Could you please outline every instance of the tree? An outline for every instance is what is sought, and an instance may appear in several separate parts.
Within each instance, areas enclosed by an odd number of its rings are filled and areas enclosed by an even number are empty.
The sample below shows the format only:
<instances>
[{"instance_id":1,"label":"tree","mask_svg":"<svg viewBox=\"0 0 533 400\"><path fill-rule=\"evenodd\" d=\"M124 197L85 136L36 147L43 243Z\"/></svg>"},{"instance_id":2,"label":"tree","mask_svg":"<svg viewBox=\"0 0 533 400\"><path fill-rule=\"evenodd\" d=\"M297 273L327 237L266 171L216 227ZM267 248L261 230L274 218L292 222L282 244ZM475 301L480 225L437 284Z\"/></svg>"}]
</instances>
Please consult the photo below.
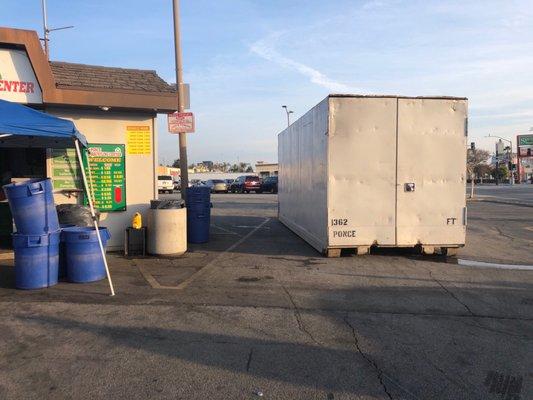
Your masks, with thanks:
<instances>
[{"instance_id":1,"label":"tree","mask_svg":"<svg viewBox=\"0 0 533 400\"><path fill-rule=\"evenodd\" d=\"M489 159L490 155L488 151L480 149L469 149L467 155L467 170L472 180L474 178L474 174L485 166L487 165L487 160Z\"/></svg>"},{"instance_id":2,"label":"tree","mask_svg":"<svg viewBox=\"0 0 533 400\"><path fill-rule=\"evenodd\" d=\"M509 170L506 164L500 164L498 168L494 167L492 171L492 175L497 179L501 181L509 178Z\"/></svg>"},{"instance_id":3,"label":"tree","mask_svg":"<svg viewBox=\"0 0 533 400\"><path fill-rule=\"evenodd\" d=\"M181 160L178 159L174 160L171 166L171 167L176 168L180 168L180 161Z\"/></svg>"},{"instance_id":4,"label":"tree","mask_svg":"<svg viewBox=\"0 0 533 400\"><path fill-rule=\"evenodd\" d=\"M476 166L475 166L473 170L476 177L480 179L482 184L484 178L491 174L492 169L491 169L490 165L486 164L480 164Z\"/></svg>"},{"instance_id":5,"label":"tree","mask_svg":"<svg viewBox=\"0 0 533 400\"><path fill-rule=\"evenodd\" d=\"M248 173L252 173L253 171L253 170L252 166L249 165L246 169L246 171L244 172Z\"/></svg>"}]
</instances>

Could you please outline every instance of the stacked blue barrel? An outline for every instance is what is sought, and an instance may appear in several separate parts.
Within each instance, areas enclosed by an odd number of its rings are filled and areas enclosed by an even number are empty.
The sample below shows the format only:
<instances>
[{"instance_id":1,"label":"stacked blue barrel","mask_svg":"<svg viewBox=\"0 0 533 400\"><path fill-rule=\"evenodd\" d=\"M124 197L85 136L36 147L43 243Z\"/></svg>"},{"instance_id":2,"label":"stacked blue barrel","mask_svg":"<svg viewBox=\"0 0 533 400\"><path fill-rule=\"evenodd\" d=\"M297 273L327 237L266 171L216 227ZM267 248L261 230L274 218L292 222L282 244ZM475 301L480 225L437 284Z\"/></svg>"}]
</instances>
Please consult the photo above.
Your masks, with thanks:
<instances>
[{"instance_id":1,"label":"stacked blue barrel","mask_svg":"<svg viewBox=\"0 0 533 400\"><path fill-rule=\"evenodd\" d=\"M203 243L208 242L209 238L210 218L211 205L210 196L210 188L205 186L187 188L186 200L187 212L187 234L188 242L193 243Z\"/></svg>"},{"instance_id":2,"label":"stacked blue barrel","mask_svg":"<svg viewBox=\"0 0 533 400\"><path fill-rule=\"evenodd\" d=\"M100 248L95 227L76 227L67 227L62 230L62 243L64 247L64 261L66 265L66 276L70 282L81 283L93 282L104 279L106 275L104 260ZM99 227L100 235L104 249L111 236L106 227Z\"/></svg>"},{"instance_id":3,"label":"stacked blue barrel","mask_svg":"<svg viewBox=\"0 0 533 400\"><path fill-rule=\"evenodd\" d=\"M34 289L48 287L57 284L58 278L60 231L57 212L54 203L52 185L50 179L33 179L20 183L14 183L3 186L4 191L9 203L12 215L15 223L16 231L13 235L13 244L15 255L15 284L18 289Z\"/></svg>"},{"instance_id":4,"label":"stacked blue barrel","mask_svg":"<svg viewBox=\"0 0 533 400\"><path fill-rule=\"evenodd\" d=\"M38 289L56 285L59 277L66 277L69 281L81 283L97 281L106 277L106 273L104 261L99 245L95 228L83 226L67 225L60 225L57 211L54 202L52 185L50 179L41 180L35 179L19 183L15 183L3 186L15 224L16 231L13 235L13 245L15 256L15 286L20 289ZM108 230L100 226L100 234L104 248L110 237Z\"/></svg>"}]
</instances>

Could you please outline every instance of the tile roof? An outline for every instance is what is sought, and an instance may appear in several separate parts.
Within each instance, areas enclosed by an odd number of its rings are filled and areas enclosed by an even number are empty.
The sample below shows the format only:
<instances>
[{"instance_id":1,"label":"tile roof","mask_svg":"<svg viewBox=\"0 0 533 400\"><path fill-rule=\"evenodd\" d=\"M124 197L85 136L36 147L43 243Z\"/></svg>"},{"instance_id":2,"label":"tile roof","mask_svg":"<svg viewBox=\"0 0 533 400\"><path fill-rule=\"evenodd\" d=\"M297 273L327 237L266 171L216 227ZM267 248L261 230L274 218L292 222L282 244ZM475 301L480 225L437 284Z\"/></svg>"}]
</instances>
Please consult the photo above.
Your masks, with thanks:
<instances>
[{"instance_id":1,"label":"tile roof","mask_svg":"<svg viewBox=\"0 0 533 400\"><path fill-rule=\"evenodd\" d=\"M80 89L101 89L121 91L132 91L152 93L175 93L175 85L170 85L167 83L152 70L143 70L98 66L63 62L51 61L50 64L56 83L57 87L66 88L70 87Z\"/></svg>"}]
</instances>

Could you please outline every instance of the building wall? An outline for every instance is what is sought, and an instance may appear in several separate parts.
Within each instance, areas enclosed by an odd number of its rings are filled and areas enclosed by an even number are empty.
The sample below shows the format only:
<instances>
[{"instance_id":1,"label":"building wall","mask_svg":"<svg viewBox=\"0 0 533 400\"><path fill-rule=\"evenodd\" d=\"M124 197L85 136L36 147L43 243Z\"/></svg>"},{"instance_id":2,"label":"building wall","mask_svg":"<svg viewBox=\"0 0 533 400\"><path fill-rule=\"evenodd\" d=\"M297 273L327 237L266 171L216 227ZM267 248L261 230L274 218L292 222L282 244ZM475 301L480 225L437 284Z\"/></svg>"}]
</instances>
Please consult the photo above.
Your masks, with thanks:
<instances>
[{"instance_id":1,"label":"building wall","mask_svg":"<svg viewBox=\"0 0 533 400\"><path fill-rule=\"evenodd\" d=\"M265 178L271 176L277 176L278 174L278 164L276 163L257 163L255 166L255 171L260 177Z\"/></svg>"},{"instance_id":2,"label":"building wall","mask_svg":"<svg viewBox=\"0 0 533 400\"><path fill-rule=\"evenodd\" d=\"M126 195L127 207L126 211L102 213L100 218L101 224L109 229L112 237L108 244L108 249L113 250L123 249L124 231L126 227L130 226L134 212L140 212L145 222L150 204L150 200L157 198L156 176L157 156L157 144L154 139L155 125L155 114L133 112L93 111L47 108L46 112L59 117L71 120L75 123L77 128L87 139L88 143L115 144L126 144L125 166L126 170ZM127 146L126 127L130 125L142 125L151 127L152 139L152 152L148 155L128 155ZM75 203L80 201L72 197L68 198L65 194L56 193L55 198L56 204Z\"/></svg>"}]
</instances>

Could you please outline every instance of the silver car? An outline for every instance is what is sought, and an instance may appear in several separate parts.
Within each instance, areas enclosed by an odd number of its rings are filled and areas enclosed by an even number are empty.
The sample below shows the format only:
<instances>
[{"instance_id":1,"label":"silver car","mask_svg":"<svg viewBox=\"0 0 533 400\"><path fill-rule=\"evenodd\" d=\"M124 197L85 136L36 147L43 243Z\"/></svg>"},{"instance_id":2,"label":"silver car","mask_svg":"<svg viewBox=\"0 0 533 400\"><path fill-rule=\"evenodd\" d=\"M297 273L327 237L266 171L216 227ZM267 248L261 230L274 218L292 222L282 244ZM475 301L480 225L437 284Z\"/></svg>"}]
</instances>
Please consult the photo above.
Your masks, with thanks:
<instances>
[{"instance_id":1,"label":"silver car","mask_svg":"<svg viewBox=\"0 0 533 400\"><path fill-rule=\"evenodd\" d=\"M227 193L228 191L228 186L226 182L224 180L220 179L210 179L206 181L205 185L209 187L212 193Z\"/></svg>"}]
</instances>

